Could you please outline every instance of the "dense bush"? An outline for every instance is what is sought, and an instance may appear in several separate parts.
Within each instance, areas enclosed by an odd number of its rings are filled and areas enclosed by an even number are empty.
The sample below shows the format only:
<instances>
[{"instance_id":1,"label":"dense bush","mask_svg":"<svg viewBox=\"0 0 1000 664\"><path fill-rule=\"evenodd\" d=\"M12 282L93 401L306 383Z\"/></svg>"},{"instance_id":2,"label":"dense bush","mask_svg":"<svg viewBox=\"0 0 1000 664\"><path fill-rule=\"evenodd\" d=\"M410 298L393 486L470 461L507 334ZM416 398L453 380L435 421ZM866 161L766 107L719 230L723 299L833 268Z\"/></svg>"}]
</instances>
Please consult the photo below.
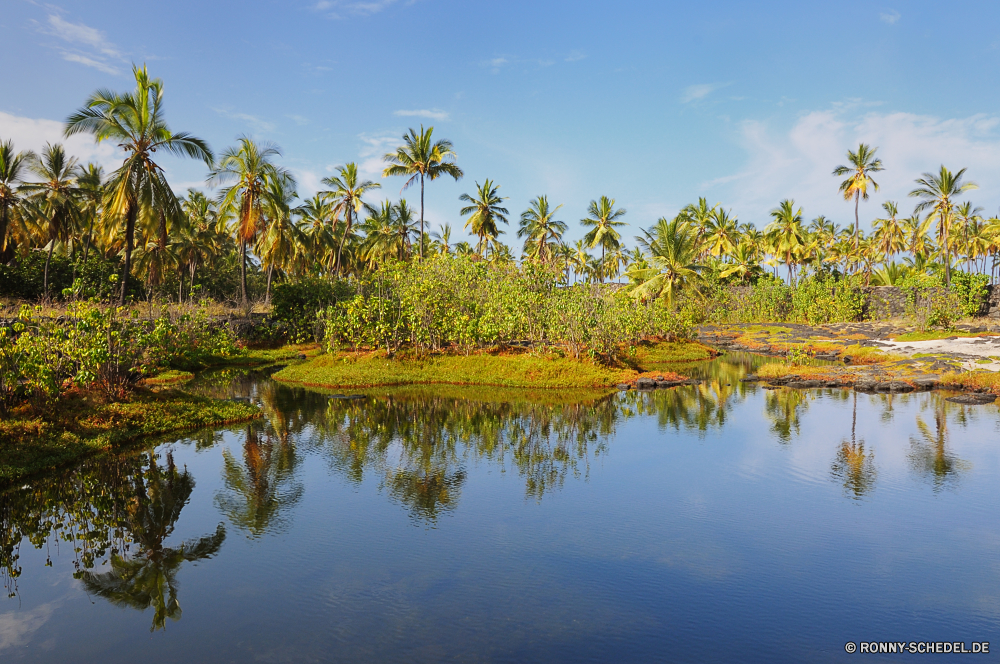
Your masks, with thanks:
<instances>
[{"instance_id":1,"label":"dense bush","mask_svg":"<svg viewBox=\"0 0 1000 664\"><path fill-rule=\"evenodd\" d=\"M54 299L61 299L65 293L84 298L98 298L107 301L120 291L117 282L110 275L120 274L121 268L119 260L109 260L97 255L91 255L86 262L80 258L73 260L63 256L53 255L49 269L49 296ZM44 294L44 268L46 253L42 251L34 251L23 257L18 257L8 265L0 265L0 295L16 299L38 301ZM130 295L136 299L143 295L141 284L133 280L130 284Z\"/></svg>"},{"instance_id":2,"label":"dense bush","mask_svg":"<svg viewBox=\"0 0 1000 664\"><path fill-rule=\"evenodd\" d=\"M344 281L332 281L315 278L307 278L300 280L280 283L274 286L272 297L272 315L278 324L279 331L285 339L293 343L302 343L313 337L318 314L337 301L341 301L353 296L353 289Z\"/></svg>"},{"instance_id":3,"label":"dense bush","mask_svg":"<svg viewBox=\"0 0 1000 664\"><path fill-rule=\"evenodd\" d=\"M189 368L206 362L210 357L234 355L239 352L234 336L226 326L212 326L204 311L172 318L167 313L152 321L140 319L135 311L86 302L70 304L64 317L57 319L40 317L34 308L23 306L16 320L0 327L0 407L4 412L23 399L32 397L49 402L71 386L97 389L114 399L123 397L138 379L165 368Z\"/></svg>"},{"instance_id":4,"label":"dense bush","mask_svg":"<svg viewBox=\"0 0 1000 664\"><path fill-rule=\"evenodd\" d=\"M563 348L577 358L584 352L614 361L646 336L678 337L689 332L678 316L657 302L646 304L604 285L559 286L560 270L530 263L519 266L508 263L493 264L462 257L440 256L415 264L392 263L384 266L352 285L353 292L320 314L329 348L385 348L391 355L406 343L421 351L451 349L467 353L476 349L513 346Z\"/></svg>"}]
</instances>

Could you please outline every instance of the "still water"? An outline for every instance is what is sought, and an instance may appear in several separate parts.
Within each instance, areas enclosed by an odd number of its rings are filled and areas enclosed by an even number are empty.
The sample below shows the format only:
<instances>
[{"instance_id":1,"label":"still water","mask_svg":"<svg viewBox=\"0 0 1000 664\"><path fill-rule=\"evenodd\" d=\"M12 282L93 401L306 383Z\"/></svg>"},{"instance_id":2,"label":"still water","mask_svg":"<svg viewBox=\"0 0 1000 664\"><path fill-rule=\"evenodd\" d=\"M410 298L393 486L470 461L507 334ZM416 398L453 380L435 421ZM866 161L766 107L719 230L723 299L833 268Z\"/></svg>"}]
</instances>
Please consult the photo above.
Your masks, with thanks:
<instances>
[{"instance_id":1,"label":"still water","mask_svg":"<svg viewBox=\"0 0 1000 664\"><path fill-rule=\"evenodd\" d=\"M362 400L281 386L263 375L225 371L200 378L197 389L217 396L248 397L262 405L267 417L254 423L176 437L112 459L95 460L0 495L0 569L9 598L0 599L0 660L66 662L757 662L908 661L915 655L847 655L846 641L988 641L1000 653L1000 451L998 406L963 406L945 402L941 393L870 395L844 390L766 390L738 379L761 360L732 354L692 369L707 379L704 385L645 393L541 393L450 387L370 390ZM992 655L966 655L961 661L997 661Z\"/></svg>"}]
</instances>

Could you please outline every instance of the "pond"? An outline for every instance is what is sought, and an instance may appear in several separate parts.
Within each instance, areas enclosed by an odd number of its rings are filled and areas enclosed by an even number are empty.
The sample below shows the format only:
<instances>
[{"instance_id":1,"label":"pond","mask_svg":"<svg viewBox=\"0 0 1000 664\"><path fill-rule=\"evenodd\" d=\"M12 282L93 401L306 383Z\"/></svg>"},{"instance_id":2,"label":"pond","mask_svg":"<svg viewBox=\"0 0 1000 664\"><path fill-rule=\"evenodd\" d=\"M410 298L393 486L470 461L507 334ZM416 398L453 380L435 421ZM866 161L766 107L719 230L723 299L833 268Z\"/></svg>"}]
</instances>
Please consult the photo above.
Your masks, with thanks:
<instances>
[{"instance_id":1,"label":"pond","mask_svg":"<svg viewBox=\"0 0 1000 664\"><path fill-rule=\"evenodd\" d=\"M770 390L738 380L763 360L751 356L729 355L687 370L705 379L701 385L649 392L523 392L446 386L367 390L364 399L284 387L262 374L226 370L199 378L195 388L209 394L254 400L267 415L257 422L179 436L111 458L95 459L0 494L0 567L8 597L0 600L0 660L7 661L112 662L425 662L802 662L849 661L847 641L993 641L1000 652L1000 453L997 406L964 406L944 401L944 394L868 395L840 389Z\"/></svg>"}]
</instances>

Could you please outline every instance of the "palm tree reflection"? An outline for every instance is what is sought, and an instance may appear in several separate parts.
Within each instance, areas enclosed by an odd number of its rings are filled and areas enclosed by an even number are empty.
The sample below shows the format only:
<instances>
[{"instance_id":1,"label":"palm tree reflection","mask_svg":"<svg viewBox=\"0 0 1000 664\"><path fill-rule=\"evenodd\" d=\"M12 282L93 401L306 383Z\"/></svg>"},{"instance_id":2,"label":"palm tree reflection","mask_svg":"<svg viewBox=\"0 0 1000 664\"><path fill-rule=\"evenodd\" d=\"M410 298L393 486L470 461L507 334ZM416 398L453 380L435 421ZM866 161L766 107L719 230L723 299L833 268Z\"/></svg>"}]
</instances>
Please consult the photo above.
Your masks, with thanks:
<instances>
[{"instance_id":1,"label":"palm tree reflection","mask_svg":"<svg viewBox=\"0 0 1000 664\"><path fill-rule=\"evenodd\" d=\"M934 404L934 414L935 428L933 432L921 417L916 417L920 437L910 437L911 448L908 457L912 469L918 474L930 478L935 492L955 483L963 470L968 467L968 463L954 456L948 449L947 402L939 395L935 395ZM965 408L961 408L958 414L959 423L964 424L966 420Z\"/></svg>"},{"instance_id":2,"label":"palm tree reflection","mask_svg":"<svg viewBox=\"0 0 1000 664\"><path fill-rule=\"evenodd\" d=\"M856 436L857 416L857 392L853 392L853 406L851 436L850 441L843 440L838 449L836 457L831 470L834 479L842 482L846 494L855 499L860 499L874 489L877 475L873 452L865 449L865 443L863 439L858 441Z\"/></svg>"},{"instance_id":3,"label":"palm tree reflection","mask_svg":"<svg viewBox=\"0 0 1000 664\"><path fill-rule=\"evenodd\" d=\"M134 497L124 516L124 524L138 550L129 559L117 553L111 555L109 572L97 573L86 570L76 574L88 592L102 597L119 606L144 610L151 607L155 610L150 631L163 629L167 618L178 620L181 616L176 576L182 564L210 558L219 551L227 533L221 523L215 533L183 542L179 546L167 547L164 541L172 534L175 525L194 488L194 479L187 470L179 471L168 452L166 468L159 466L151 454L147 471L134 475Z\"/></svg>"}]
</instances>

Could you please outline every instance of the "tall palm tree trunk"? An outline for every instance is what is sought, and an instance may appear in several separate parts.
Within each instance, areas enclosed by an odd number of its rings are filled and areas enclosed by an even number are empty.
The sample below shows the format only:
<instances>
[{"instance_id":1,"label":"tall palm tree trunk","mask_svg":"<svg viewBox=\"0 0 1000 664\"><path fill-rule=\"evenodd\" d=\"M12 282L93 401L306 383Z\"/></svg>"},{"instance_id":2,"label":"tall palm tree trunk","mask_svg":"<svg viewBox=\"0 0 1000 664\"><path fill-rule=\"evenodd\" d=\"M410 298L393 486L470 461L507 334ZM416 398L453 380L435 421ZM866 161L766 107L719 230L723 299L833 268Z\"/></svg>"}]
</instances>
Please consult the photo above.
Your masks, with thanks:
<instances>
[{"instance_id":1,"label":"tall palm tree trunk","mask_svg":"<svg viewBox=\"0 0 1000 664\"><path fill-rule=\"evenodd\" d=\"M352 226L352 212L349 207L347 210L347 216L344 234L338 246L336 261L336 274L339 279L341 273L341 262L342 250Z\"/></svg>"},{"instance_id":2,"label":"tall palm tree trunk","mask_svg":"<svg viewBox=\"0 0 1000 664\"><path fill-rule=\"evenodd\" d=\"M247 245L246 240L241 240L241 288L242 304L246 307L248 301L246 274L247 250Z\"/></svg>"},{"instance_id":3,"label":"tall palm tree trunk","mask_svg":"<svg viewBox=\"0 0 1000 664\"><path fill-rule=\"evenodd\" d=\"M266 293L265 300L265 304L269 304L270 298L270 294L273 272L273 265L268 267L267 278Z\"/></svg>"},{"instance_id":4,"label":"tall palm tree trunk","mask_svg":"<svg viewBox=\"0 0 1000 664\"><path fill-rule=\"evenodd\" d=\"M423 258L424 236L424 176L421 172L421 202L420 225L420 249L419 254L421 261Z\"/></svg>"},{"instance_id":5,"label":"tall palm tree trunk","mask_svg":"<svg viewBox=\"0 0 1000 664\"><path fill-rule=\"evenodd\" d=\"M120 295L119 306L125 306L126 302L129 277L130 277L132 253L134 245L134 238L135 222L138 210L135 200L129 200L126 212L126 234L125 263L123 269L122 285Z\"/></svg>"},{"instance_id":6,"label":"tall palm tree trunk","mask_svg":"<svg viewBox=\"0 0 1000 664\"><path fill-rule=\"evenodd\" d=\"M50 240L49 252L48 250L44 267L43 286L43 292L46 299L48 298L48 283L49 267L55 244L54 238Z\"/></svg>"}]
</instances>

